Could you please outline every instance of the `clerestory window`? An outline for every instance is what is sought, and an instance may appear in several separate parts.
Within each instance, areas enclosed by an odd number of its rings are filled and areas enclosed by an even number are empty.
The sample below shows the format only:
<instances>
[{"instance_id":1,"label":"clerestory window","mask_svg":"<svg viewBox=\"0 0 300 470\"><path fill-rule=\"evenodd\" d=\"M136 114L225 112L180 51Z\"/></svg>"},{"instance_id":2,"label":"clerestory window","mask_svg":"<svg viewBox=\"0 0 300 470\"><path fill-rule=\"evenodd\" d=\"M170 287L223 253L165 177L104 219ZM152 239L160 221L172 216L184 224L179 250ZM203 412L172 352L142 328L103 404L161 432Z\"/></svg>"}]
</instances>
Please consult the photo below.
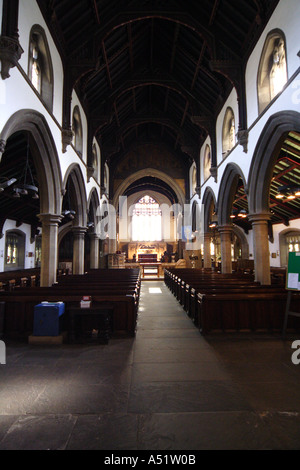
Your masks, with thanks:
<instances>
[{"instance_id":1,"label":"clerestory window","mask_svg":"<svg viewBox=\"0 0 300 470\"><path fill-rule=\"evenodd\" d=\"M282 32L278 30L272 32L268 35L264 45L260 61L258 72L257 88L259 113L261 113L266 107L282 90L287 81L287 73L286 49L284 36Z\"/></svg>"}]
</instances>

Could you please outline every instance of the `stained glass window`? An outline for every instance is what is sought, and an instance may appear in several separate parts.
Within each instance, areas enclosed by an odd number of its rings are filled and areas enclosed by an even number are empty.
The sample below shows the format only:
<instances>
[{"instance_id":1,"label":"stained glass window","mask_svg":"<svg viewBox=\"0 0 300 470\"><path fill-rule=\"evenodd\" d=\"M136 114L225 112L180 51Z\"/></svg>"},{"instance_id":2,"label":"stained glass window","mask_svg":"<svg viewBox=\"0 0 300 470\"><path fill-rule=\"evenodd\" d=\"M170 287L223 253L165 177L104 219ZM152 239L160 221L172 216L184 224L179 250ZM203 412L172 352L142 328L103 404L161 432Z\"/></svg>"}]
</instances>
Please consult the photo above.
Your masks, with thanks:
<instances>
[{"instance_id":1,"label":"stained glass window","mask_svg":"<svg viewBox=\"0 0 300 470\"><path fill-rule=\"evenodd\" d=\"M145 195L136 203L133 211L132 222L132 240L141 241L157 241L161 240L162 232L162 225L161 221L162 215L159 204L151 196Z\"/></svg>"}]
</instances>

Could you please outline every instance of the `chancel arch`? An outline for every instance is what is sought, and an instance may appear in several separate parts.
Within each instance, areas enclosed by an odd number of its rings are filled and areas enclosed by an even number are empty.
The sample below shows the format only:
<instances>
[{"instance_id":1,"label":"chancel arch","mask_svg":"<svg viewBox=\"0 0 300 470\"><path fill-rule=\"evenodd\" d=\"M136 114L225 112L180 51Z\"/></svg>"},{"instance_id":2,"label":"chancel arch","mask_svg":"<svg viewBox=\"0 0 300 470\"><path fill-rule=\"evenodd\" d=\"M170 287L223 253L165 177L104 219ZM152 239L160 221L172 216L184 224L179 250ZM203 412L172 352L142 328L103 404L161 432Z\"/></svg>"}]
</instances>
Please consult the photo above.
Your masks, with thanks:
<instances>
[{"instance_id":1,"label":"chancel arch","mask_svg":"<svg viewBox=\"0 0 300 470\"><path fill-rule=\"evenodd\" d=\"M128 259L138 259L144 255L152 255L158 262L167 250L172 254L178 251L178 222L179 212L181 213L182 207L179 208L171 191L167 192L166 185L163 189L155 186L143 189L144 179L136 180L136 185L131 185L119 201L118 216L118 231L119 249L127 254Z\"/></svg>"},{"instance_id":2,"label":"chancel arch","mask_svg":"<svg viewBox=\"0 0 300 470\"><path fill-rule=\"evenodd\" d=\"M151 176L149 177L157 178L169 185L176 195L178 203L184 208L185 198L184 191L175 180L167 175L167 174L153 168L147 168L134 173L125 179L120 185L117 189L113 198L113 203L114 207L118 207L119 197L123 195L128 187L137 180L146 177Z\"/></svg>"}]
</instances>

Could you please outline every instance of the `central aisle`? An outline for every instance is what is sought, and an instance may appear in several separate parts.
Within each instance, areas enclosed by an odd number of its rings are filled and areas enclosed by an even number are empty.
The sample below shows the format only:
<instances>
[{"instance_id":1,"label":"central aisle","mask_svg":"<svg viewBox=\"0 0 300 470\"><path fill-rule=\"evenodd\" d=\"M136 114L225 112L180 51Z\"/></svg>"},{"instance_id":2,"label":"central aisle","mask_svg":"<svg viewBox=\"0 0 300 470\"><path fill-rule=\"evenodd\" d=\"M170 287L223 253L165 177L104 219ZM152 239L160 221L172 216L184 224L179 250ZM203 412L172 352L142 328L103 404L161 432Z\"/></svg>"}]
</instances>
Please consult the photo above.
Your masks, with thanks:
<instances>
[{"instance_id":1,"label":"central aisle","mask_svg":"<svg viewBox=\"0 0 300 470\"><path fill-rule=\"evenodd\" d=\"M143 281L142 286L136 338L133 353L133 365L128 412L140 414L140 426L142 449L196 449L251 448L251 438L242 428L244 423L248 420L251 435L251 423L255 425L251 408L231 379L214 350L198 331L164 283L160 281Z\"/></svg>"}]
</instances>

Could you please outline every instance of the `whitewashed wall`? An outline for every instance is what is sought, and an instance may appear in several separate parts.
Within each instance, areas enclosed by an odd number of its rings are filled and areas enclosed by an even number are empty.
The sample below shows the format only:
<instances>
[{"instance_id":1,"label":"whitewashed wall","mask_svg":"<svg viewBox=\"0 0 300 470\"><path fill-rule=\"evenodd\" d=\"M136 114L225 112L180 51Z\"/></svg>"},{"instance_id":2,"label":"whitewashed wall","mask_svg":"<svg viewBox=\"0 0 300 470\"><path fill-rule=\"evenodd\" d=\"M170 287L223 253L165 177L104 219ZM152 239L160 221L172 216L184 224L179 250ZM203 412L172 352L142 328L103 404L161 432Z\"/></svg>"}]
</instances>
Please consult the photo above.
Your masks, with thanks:
<instances>
[{"instance_id":1,"label":"whitewashed wall","mask_svg":"<svg viewBox=\"0 0 300 470\"><path fill-rule=\"evenodd\" d=\"M300 8L300 0L282 0L277 7L249 58L246 69L246 88L247 114L249 134L248 150L245 154L241 145L236 145L226 158L222 161L222 126L226 110L229 105L234 110L236 131L238 127L238 107L236 91L233 89L219 114L216 127L217 147L218 182L211 177L203 183L203 160L207 139L200 150L201 168L201 192L202 198L206 188L211 188L218 201L220 184L225 170L228 163L234 163L240 168L247 184L253 156L257 142L260 137L269 118L276 113L287 110L300 111L300 80L299 73L300 59L297 55L300 49L300 30L299 26ZM286 41L288 77L288 82L282 93L275 98L270 106L259 117L258 112L257 83L257 74L262 50L268 33L275 29L281 29L285 35ZM271 253L279 252L279 233L287 227L280 224L273 226L274 244L270 244L270 260L271 266L280 266L280 257L272 258ZM253 254L253 243L252 230L247 236L249 247L249 253ZM291 220L291 227L300 227L300 222ZM202 203L202 218L204 213L204 207Z\"/></svg>"},{"instance_id":2,"label":"whitewashed wall","mask_svg":"<svg viewBox=\"0 0 300 470\"><path fill-rule=\"evenodd\" d=\"M20 65L27 75L28 70L29 48L29 37L32 26L38 24L44 29L48 43L50 51L53 68L54 84L53 115L61 125L62 119L62 108L63 86L63 71L62 62L59 54L53 41L47 26L39 9L36 4L36 0L19 0L19 41L24 51L19 62Z\"/></svg>"},{"instance_id":3,"label":"whitewashed wall","mask_svg":"<svg viewBox=\"0 0 300 470\"><path fill-rule=\"evenodd\" d=\"M299 26L300 8L300 4L299 0L282 0L278 5L262 34L253 51L248 61L246 72L246 92L247 98L248 126L251 126L258 116L257 83L257 73L262 50L267 36L269 32L275 29L281 29L285 35L286 41L287 64L288 74L288 78L291 78L300 65L300 61L297 54L300 49L300 30Z\"/></svg>"}]
</instances>

